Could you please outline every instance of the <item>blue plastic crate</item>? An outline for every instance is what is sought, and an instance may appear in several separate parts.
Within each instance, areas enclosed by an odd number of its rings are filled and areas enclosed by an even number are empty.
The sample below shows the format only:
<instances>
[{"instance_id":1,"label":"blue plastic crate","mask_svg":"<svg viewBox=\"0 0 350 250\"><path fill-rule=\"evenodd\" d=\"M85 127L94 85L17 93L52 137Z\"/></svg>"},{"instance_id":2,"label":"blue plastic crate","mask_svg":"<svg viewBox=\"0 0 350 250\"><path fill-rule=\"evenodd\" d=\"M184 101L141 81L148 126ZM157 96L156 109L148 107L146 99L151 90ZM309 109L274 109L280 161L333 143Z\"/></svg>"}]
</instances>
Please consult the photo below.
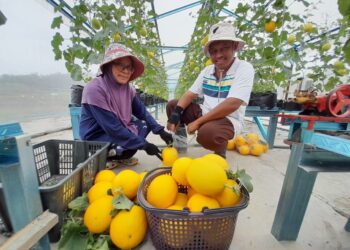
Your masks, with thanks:
<instances>
[{"instance_id":1,"label":"blue plastic crate","mask_svg":"<svg viewBox=\"0 0 350 250\"><path fill-rule=\"evenodd\" d=\"M71 121L73 134L73 138L76 140L80 140L81 139L79 133L79 129L80 119L82 107L78 106L76 106L70 105L69 108L70 109Z\"/></svg>"},{"instance_id":2,"label":"blue plastic crate","mask_svg":"<svg viewBox=\"0 0 350 250\"><path fill-rule=\"evenodd\" d=\"M15 136L22 135L23 131L19 123L10 123L8 124L0 124L0 162L4 163L5 162L14 161L18 161L17 156L18 158L18 155L16 143Z\"/></svg>"}]
</instances>

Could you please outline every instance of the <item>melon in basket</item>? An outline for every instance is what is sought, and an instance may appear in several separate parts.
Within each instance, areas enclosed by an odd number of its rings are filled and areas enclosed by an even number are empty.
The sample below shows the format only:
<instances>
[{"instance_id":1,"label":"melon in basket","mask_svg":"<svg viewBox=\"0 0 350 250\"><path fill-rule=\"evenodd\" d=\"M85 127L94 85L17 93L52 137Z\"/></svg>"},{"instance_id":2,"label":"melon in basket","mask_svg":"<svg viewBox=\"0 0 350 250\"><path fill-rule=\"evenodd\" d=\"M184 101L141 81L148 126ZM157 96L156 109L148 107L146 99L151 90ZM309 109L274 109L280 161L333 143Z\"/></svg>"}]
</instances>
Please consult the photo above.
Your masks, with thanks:
<instances>
[{"instance_id":1,"label":"melon in basket","mask_svg":"<svg viewBox=\"0 0 350 250\"><path fill-rule=\"evenodd\" d=\"M186 173L186 178L192 189L193 189L198 193L208 196L214 196L218 194L223 191L224 187L227 177L225 170L220 165L215 162L208 160L203 159L205 158L198 158L193 160L188 169Z\"/></svg>"},{"instance_id":2,"label":"melon in basket","mask_svg":"<svg viewBox=\"0 0 350 250\"><path fill-rule=\"evenodd\" d=\"M147 193L147 201L153 206L157 208L166 208L170 206L175 202L178 192L178 187L176 182L173 178L173 177L169 175L164 174L158 176L153 180L148 188Z\"/></svg>"}]
</instances>

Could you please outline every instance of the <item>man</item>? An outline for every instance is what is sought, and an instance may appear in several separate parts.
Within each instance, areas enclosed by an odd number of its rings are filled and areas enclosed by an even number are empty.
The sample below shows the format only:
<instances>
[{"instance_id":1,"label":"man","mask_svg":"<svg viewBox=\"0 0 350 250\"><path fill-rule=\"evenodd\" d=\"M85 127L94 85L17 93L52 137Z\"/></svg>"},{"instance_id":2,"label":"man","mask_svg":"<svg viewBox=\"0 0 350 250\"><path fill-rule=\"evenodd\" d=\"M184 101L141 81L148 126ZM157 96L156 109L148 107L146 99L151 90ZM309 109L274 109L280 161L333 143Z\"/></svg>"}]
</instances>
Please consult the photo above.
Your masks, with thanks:
<instances>
[{"instance_id":1,"label":"man","mask_svg":"<svg viewBox=\"0 0 350 250\"><path fill-rule=\"evenodd\" d=\"M240 134L242 130L246 106L248 104L253 83L254 75L254 69L250 63L240 60L234 55L243 48L245 42L235 36L235 29L231 24L223 22L213 25L210 30L208 40L204 47L204 54L212 59L213 65L209 65L201 72L192 86L179 100L173 100L168 103L167 108L168 122L167 126L168 130L175 132L180 123L187 125L187 131L190 135L197 131L197 141L205 148L211 150L225 158L226 152L227 141L233 138L235 134ZM204 101L201 106L191 102L198 96L204 96Z\"/></svg>"}]
</instances>

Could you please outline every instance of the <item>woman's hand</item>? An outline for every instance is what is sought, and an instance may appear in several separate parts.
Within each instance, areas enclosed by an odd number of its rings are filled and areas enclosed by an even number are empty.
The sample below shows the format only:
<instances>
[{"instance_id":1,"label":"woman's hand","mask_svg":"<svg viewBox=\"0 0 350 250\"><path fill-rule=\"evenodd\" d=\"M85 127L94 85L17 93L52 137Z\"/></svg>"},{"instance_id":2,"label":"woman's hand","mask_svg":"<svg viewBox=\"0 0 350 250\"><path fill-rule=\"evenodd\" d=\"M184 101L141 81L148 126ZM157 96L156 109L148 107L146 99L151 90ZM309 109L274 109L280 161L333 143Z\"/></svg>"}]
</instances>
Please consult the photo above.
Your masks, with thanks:
<instances>
[{"instance_id":1,"label":"woman's hand","mask_svg":"<svg viewBox=\"0 0 350 250\"><path fill-rule=\"evenodd\" d=\"M147 142L146 143L142 149L145 150L148 155L153 155L157 156L160 160L163 160L161 154L161 152L157 146L151 143Z\"/></svg>"},{"instance_id":2,"label":"woman's hand","mask_svg":"<svg viewBox=\"0 0 350 250\"><path fill-rule=\"evenodd\" d=\"M163 129L159 132L159 134L160 136L163 141L168 145L173 143L173 138L171 134L167 132Z\"/></svg>"}]
</instances>

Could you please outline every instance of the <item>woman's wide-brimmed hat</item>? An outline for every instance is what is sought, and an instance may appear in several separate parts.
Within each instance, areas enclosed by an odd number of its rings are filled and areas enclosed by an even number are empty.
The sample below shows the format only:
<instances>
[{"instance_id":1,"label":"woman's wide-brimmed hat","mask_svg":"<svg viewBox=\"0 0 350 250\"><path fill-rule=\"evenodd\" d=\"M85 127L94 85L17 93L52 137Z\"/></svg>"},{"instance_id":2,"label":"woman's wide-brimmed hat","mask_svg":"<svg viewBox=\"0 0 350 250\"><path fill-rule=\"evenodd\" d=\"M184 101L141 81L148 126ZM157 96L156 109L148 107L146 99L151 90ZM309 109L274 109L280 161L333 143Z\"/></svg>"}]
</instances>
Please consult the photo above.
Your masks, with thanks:
<instances>
[{"instance_id":1,"label":"woman's wide-brimmed hat","mask_svg":"<svg viewBox=\"0 0 350 250\"><path fill-rule=\"evenodd\" d=\"M144 65L141 60L131 53L130 49L129 49L124 45L117 43L111 43L105 52L105 54L102 62L99 67L99 73L103 73L103 66L104 66L109 63L118 59L126 57L130 57L131 58L133 63L134 71L130 78L130 82L131 81L141 76L144 71Z\"/></svg>"},{"instance_id":2,"label":"woman's wide-brimmed hat","mask_svg":"<svg viewBox=\"0 0 350 250\"><path fill-rule=\"evenodd\" d=\"M210 56L209 51L209 47L212 42L219 41L231 41L238 42L238 46L236 51L240 50L244 47L245 43L242 39L236 37L236 31L235 27L231 24L226 22L219 22L221 23L214 24L210 29L208 36L208 40L205 45L203 49L204 50L204 54L208 57Z\"/></svg>"}]
</instances>

